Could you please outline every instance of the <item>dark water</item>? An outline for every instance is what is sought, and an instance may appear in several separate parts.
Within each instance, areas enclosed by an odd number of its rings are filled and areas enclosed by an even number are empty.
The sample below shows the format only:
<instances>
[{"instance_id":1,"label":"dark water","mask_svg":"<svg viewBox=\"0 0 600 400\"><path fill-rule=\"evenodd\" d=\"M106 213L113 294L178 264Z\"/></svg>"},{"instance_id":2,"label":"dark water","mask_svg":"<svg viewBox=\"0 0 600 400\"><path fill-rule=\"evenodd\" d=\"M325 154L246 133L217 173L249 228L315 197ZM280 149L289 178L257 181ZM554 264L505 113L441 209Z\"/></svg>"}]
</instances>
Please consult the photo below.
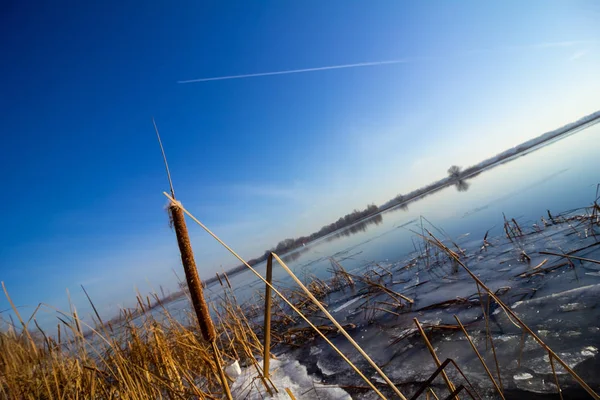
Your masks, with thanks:
<instances>
[{"instance_id":1,"label":"dark water","mask_svg":"<svg viewBox=\"0 0 600 400\"><path fill-rule=\"evenodd\" d=\"M476 286L466 273L445 259L436 264L436 259L422 260L406 267L422 251L424 244L418 234L428 229L450 246L451 239L464 251L466 264L493 290L502 289L502 299L568 363L598 388L600 384L597 356L600 345L600 278L599 265L578 263L575 268L561 268L550 274L528 278L515 277L547 259L547 267L560 261L555 257L538 254L539 251L567 252L596 242L584 225L566 222L544 228L540 218L549 219L547 209L554 214L590 205L596 197L596 184L600 182L600 126L594 126L469 179L467 192L450 187L403 208L392 209L371 220L310 244L285 257L285 261L301 279L309 281L313 275L325 280L331 277L331 257L335 258L347 271L361 275L368 271L391 271L393 276L381 278L388 287L413 299L415 303L408 308L395 310L399 315L368 309L390 299L386 294L366 297L360 287L332 293L325 299L330 311L342 323L352 323L357 326L350 333L396 383L405 383L408 394L436 369L419 336L413 334L415 316L425 325L455 324L454 313L459 316L490 366L495 364L486 342L485 326ZM530 337L521 344L521 333L498 307L490 304L491 334L495 344L504 388L518 398L523 392L556 393L556 388L547 354ZM453 358L482 392L490 391L491 384L462 334L454 331L431 332L431 339L441 359ZM359 378L320 341L316 341L291 353L327 382L342 384L360 384ZM248 271L230 278L239 301L248 301L265 286ZM534 232L534 224L543 228L542 232L529 234L511 243L504 235L503 214L510 219L514 218L526 233ZM274 267L274 280L280 286L292 286L291 280L281 268ZM355 361L368 370L363 360L340 338L333 339ZM561 387L575 389L577 385L561 367L557 367ZM600 260L599 245L577 255ZM426 307L457 298L465 298L465 302L447 307ZM221 293L221 287L215 284L207 288L207 294L213 298ZM184 300L170 304L173 311L188 306ZM486 233L492 245L485 251L480 250ZM524 250L531 258L529 263L518 260ZM257 265L257 270L264 275L266 267ZM523 347L520 365L517 361Z\"/></svg>"}]
</instances>

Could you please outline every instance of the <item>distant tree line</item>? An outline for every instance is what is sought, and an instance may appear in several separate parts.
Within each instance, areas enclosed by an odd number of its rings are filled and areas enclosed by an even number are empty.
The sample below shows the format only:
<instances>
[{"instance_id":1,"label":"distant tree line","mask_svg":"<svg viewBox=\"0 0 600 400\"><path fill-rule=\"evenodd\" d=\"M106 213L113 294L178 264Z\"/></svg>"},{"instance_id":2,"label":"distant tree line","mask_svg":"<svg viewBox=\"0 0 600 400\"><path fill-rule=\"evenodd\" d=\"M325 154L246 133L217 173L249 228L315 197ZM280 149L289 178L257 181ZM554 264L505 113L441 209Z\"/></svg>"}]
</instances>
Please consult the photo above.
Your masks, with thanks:
<instances>
[{"instance_id":1,"label":"distant tree line","mask_svg":"<svg viewBox=\"0 0 600 400\"><path fill-rule=\"evenodd\" d=\"M467 191L470 185L462 179L465 174L466 170L463 171L462 168L456 165L452 165L447 171L448 177L442 179L408 193L404 194L399 194L381 206L382 210L398 206L401 209L408 210L408 203L422 197L426 196L450 184L454 184L459 191Z\"/></svg>"},{"instance_id":2,"label":"distant tree line","mask_svg":"<svg viewBox=\"0 0 600 400\"><path fill-rule=\"evenodd\" d=\"M309 236L305 236L295 239L286 239L278 243L277 247L266 251L262 256L247 261L251 266L266 260L269 253L273 251L281 255L301 246L306 243L322 237L342 228L350 225L378 212L399 206L400 209L407 209L408 203L433 193L451 184L456 186L457 190L462 191L468 190L469 186L465 179L474 177L485 169L516 155L573 130L591 123L600 119L600 111L599 111L556 130L548 132L517 146L500 153L495 156L470 167L463 169L459 166L453 165L447 170L448 176L437 181L408 193L398 195L381 206L369 205L365 210L359 211L355 210L351 213L324 227ZM227 272L231 274L242 271L245 267L241 265ZM365 226L354 226L354 230L366 229ZM203 282L207 284L217 279L213 277Z\"/></svg>"},{"instance_id":3,"label":"distant tree line","mask_svg":"<svg viewBox=\"0 0 600 400\"><path fill-rule=\"evenodd\" d=\"M377 214L367 218L335 232L335 234L328 236L326 240L329 241L334 240L343 236L347 237L355 234L361 232L366 232L369 225L373 224L378 225L383 222L383 218L381 214Z\"/></svg>"},{"instance_id":4,"label":"distant tree line","mask_svg":"<svg viewBox=\"0 0 600 400\"><path fill-rule=\"evenodd\" d=\"M303 236L296 238L290 238L280 241L274 248L265 251L263 255L254 259L248 260L248 264L253 265L257 264L266 260L270 252L274 252L281 255L303 246L303 245L327 235L338 230L349 226L379 212L379 207L373 204L369 204L364 210L356 210L338 219L337 221L322 227L319 231L315 232L308 236ZM243 264L228 271L228 274L231 274L242 271L245 267ZM209 283L217 278L211 278L205 282Z\"/></svg>"},{"instance_id":5,"label":"distant tree line","mask_svg":"<svg viewBox=\"0 0 600 400\"><path fill-rule=\"evenodd\" d=\"M283 254L312 241L327 235L340 229L344 228L361 220L378 212L379 210L378 205L370 204L363 210L356 210L338 219L337 221L322 227L319 231L315 232L308 236L303 236L293 239L291 238L285 239L279 242L276 247L266 252L266 256L270 252L274 252L278 254Z\"/></svg>"},{"instance_id":6,"label":"distant tree line","mask_svg":"<svg viewBox=\"0 0 600 400\"><path fill-rule=\"evenodd\" d=\"M461 175L461 167L457 166L458 165L453 165L447 170L448 174L451 179L456 180L460 179Z\"/></svg>"}]
</instances>

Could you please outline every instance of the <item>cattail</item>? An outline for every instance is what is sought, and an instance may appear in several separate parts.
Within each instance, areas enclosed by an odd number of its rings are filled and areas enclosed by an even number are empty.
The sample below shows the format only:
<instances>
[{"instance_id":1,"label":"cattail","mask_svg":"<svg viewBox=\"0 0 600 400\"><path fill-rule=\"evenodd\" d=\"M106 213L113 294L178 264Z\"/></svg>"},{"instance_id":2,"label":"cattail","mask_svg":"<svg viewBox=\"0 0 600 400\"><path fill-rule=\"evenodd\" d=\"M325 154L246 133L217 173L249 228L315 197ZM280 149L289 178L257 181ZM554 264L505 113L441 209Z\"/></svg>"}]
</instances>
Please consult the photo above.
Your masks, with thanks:
<instances>
[{"instance_id":1,"label":"cattail","mask_svg":"<svg viewBox=\"0 0 600 400\"><path fill-rule=\"evenodd\" d=\"M198 320L201 332L205 340L209 342L213 342L216 336L215 331L210 315L208 306L204 298L202 286L198 273L182 208L176 203L172 203L169 208L179 247L183 266L191 298Z\"/></svg>"}]
</instances>

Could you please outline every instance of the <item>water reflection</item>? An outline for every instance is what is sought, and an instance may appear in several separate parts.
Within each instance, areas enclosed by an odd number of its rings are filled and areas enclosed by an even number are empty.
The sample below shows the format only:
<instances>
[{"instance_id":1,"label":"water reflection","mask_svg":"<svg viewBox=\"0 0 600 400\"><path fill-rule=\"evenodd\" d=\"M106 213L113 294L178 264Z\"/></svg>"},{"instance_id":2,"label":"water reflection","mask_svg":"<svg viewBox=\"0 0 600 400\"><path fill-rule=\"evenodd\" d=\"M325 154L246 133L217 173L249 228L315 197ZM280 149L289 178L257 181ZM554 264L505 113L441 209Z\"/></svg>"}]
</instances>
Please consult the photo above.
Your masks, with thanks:
<instances>
[{"instance_id":1,"label":"water reflection","mask_svg":"<svg viewBox=\"0 0 600 400\"><path fill-rule=\"evenodd\" d=\"M378 225L383 222L383 218L382 214L377 214L373 216L358 222L348 227L342 229L332 234L324 239L328 242L337 239L341 237L346 237L362 232L366 232L370 225Z\"/></svg>"},{"instance_id":2,"label":"water reflection","mask_svg":"<svg viewBox=\"0 0 600 400\"><path fill-rule=\"evenodd\" d=\"M458 180L454 185L459 192L467 192L470 186L470 182L469 184L466 180Z\"/></svg>"},{"instance_id":3,"label":"water reflection","mask_svg":"<svg viewBox=\"0 0 600 400\"><path fill-rule=\"evenodd\" d=\"M449 186L454 186L458 192L467 192L472 184L465 179L459 177L457 178L442 180L423 188L418 189L412 192L408 196L399 195L394 199L384 204L380 209L382 209L386 212L392 212L400 210L404 211L408 211L408 204L422 199L438 192ZM469 176L469 178L477 175L479 173Z\"/></svg>"},{"instance_id":4,"label":"water reflection","mask_svg":"<svg viewBox=\"0 0 600 400\"><path fill-rule=\"evenodd\" d=\"M347 237L359 233L363 233L368 230L370 225L379 225L383 223L383 214L376 214L345 228L339 230L321 239L326 242L330 242L343 237ZM308 245L307 246L303 246L283 255L282 260L286 262L291 262L299 259L302 255L310 250L313 250L312 246Z\"/></svg>"},{"instance_id":5,"label":"water reflection","mask_svg":"<svg viewBox=\"0 0 600 400\"><path fill-rule=\"evenodd\" d=\"M311 248L307 246L303 246L288 253L282 256L281 258L284 262L288 263L296 260L301 257L302 254L306 252Z\"/></svg>"}]
</instances>

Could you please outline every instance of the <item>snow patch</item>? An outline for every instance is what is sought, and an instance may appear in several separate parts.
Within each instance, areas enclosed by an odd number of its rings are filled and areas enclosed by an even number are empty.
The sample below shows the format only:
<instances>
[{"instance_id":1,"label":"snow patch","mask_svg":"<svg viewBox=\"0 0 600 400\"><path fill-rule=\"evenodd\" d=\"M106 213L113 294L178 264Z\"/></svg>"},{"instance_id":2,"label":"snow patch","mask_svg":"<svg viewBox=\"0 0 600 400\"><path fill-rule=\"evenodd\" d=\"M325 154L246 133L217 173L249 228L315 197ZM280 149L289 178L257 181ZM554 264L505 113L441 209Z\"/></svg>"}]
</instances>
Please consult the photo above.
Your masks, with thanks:
<instances>
[{"instance_id":1,"label":"snow patch","mask_svg":"<svg viewBox=\"0 0 600 400\"><path fill-rule=\"evenodd\" d=\"M579 303L567 303L569 304L564 304L559 306L560 311L566 312L578 310L584 308L585 308L585 306Z\"/></svg>"},{"instance_id":2,"label":"snow patch","mask_svg":"<svg viewBox=\"0 0 600 400\"><path fill-rule=\"evenodd\" d=\"M351 400L350 395L342 389L336 386L322 384L319 380L312 376L308 375L306 367L302 365L296 360L289 360L282 358L278 360L271 360L270 365L270 379L279 391L272 396L269 395L256 373L256 368L250 367L241 369L241 373L231 387L233 398L237 400L251 400L274 399L289 400L289 397L285 390L289 389L297 399L322 400Z\"/></svg>"},{"instance_id":3,"label":"snow patch","mask_svg":"<svg viewBox=\"0 0 600 400\"><path fill-rule=\"evenodd\" d=\"M527 380L533 378L533 375L529 373L523 372L524 373L520 373L513 376L513 379L517 381L522 380Z\"/></svg>"},{"instance_id":4,"label":"snow patch","mask_svg":"<svg viewBox=\"0 0 600 400\"><path fill-rule=\"evenodd\" d=\"M352 304L361 299L364 296L359 296L354 298L353 298L334 309L332 312L338 312L342 310Z\"/></svg>"},{"instance_id":5,"label":"snow patch","mask_svg":"<svg viewBox=\"0 0 600 400\"><path fill-rule=\"evenodd\" d=\"M598 350L596 347L592 346L587 346L581 351L581 355L585 357L593 357L597 355L598 351Z\"/></svg>"},{"instance_id":6,"label":"snow patch","mask_svg":"<svg viewBox=\"0 0 600 400\"><path fill-rule=\"evenodd\" d=\"M315 346L312 346L310 349L309 354L312 356L322 353L324 351L320 348Z\"/></svg>"}]
</instances>

